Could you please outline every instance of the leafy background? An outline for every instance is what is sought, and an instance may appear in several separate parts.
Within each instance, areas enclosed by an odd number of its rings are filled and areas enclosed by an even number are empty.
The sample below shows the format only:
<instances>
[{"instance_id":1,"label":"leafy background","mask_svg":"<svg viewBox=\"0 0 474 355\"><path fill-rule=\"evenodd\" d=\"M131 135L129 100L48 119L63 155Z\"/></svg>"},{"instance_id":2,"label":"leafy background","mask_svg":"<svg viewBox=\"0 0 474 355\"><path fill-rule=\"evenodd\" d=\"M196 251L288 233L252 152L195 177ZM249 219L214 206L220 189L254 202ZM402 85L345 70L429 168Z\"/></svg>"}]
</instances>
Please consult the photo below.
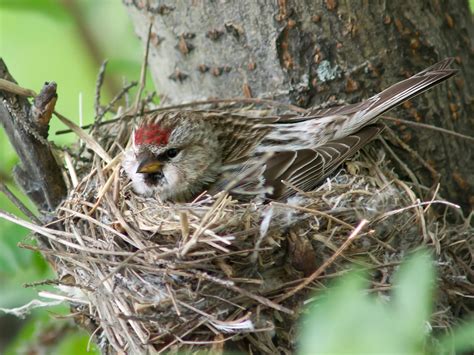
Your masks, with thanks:
<instances>
[{"instance_id":1,"label":"leafy background","mask_svg":"<svg viewBox=\"0 0 474 355\"><path fill-rule=\"evenodd\" d=\"M107 58L109 62L106 75L119 85L126 79L130 81L139 78L142 56L141 44L136 37L123 5L117 0L64 0L0 0L0 55L6 63L10 72L21 86L39 91L45 81L57 81L59 99L56 107L58 111L79 124L80 99L83 122L85 124L92 122L96 77L102 60ZM0 353L15 353L44 349L57 354L72 353L66 349L75 349L75 353L85 352L88 336L70 326L71 321L56 321L55 316L67 313L67 307L55 307L54 309L35 311L28 319L20 321L10 316L0 316ZM54 276L42 257L33 252L18 248L17 243L28 237L28 230L0 219L0 308L18 307L37 297L37 289L25 288L23 284L50 278ZM11 170L18 160L4 132L0 129L0 177L16 194L21 195L12 183ZM50 138L59 144L66 144L72 141L73 135L54 135L55 131L65 128L53 118L50 130ZM94 58L80 26L85 26L93 35L99 49L99 61ZM0 193L0 204L1 208L23 217L20 211ZM116 93L106 89L112 87L110 80L104 85L103 102ZM33 209L27 200L22 199Z\"/></svg>"},{"instance_id":2,"label":"leafy background","mask_svg":"<svg viewBox=\"0 0 474 355\"><path fill-rule=\"evenodd\" d=\"M134 33L121 2L117 0L0 0L0 55L6 62L11 73L22 86L38 91L44 82L53 80L57 82L59 97L57 110L79 124L79 112L82 111L82 124L92 122L96 76L102 59L109 58L107 76L109 80L104 87L104 102L114 94L110 88L121 84L124 79L134 80L138 79L142 57L142 48ZM319 295L302 327L302 353L317 349L328 353L350 348L361 352L385 350L408 353L426 352L426 332L420 332L420 322L427 322L431 301L433 271L425 255L409 261L410 270L418 279L410 278L407 272L400 276L401 291L394 295L393 305L385 305L361 292L367 285L360 273L349 275L328 290L329 295ZM86 352L89 339L88 335L74 327L71 320L61 318L69 311L65 306L35 311L26 319L22 320L0 314L0 353L8 354L45 352L53 354L80 354ZM44 260L36 253L17 247L17 243L27 238L29 231L0 219L0 308L18 307L37 297L37 289L22 287L26 283L55 277ZM0 129L0 177L17 195L22 195L12 184L11 171L18 160L4 133ZM59 144L68 144L74 138L70 135L55 136L54 132L63 128L59 122L53 120L49 137ZM22 217L21 213L0 193L0 207ZM464 344L472 345L473 325L459 332L459 339L465 339ZM87 43L83 28L90 32L98 49L95 53ZM397 327L407 330L396 334L386 332L397 323ZM417 299L418 303L411 303L406 300ZM397 347L397 344L406 344L405 348ZM473 10L474 0L469 0ZM408 309L401 306L410 305Z\"/></svg>"}]
</instances>

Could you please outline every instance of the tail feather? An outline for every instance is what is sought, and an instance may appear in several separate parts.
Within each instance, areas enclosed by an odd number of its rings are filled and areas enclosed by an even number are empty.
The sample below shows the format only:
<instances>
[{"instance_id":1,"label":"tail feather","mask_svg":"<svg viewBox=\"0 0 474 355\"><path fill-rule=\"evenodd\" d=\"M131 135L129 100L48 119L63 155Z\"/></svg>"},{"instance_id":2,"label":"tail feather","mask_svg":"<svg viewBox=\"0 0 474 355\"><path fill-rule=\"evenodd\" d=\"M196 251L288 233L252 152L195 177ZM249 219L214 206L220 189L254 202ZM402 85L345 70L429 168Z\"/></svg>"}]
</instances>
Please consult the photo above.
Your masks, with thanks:
<instances>
[{"instance_id":1,"label":"tail feather","mask_svg":"<svg viewBox=\"0 0 474 355\"><path fill-rule=\"evenodd\" d=\"M339 131L341 137L345 135L350 134L369 124L374 123L377 117L405 101L418 95L456 74L458 70L449 68L454 58L447 58L422 71L407 79L397 83L379 93L360 103L335 107L313 111L309 113L308 118L320 118L330 116L346 116L346 124L342 124Z\"/></svg>"},{"instance_id":2,"label":"tail feather","mask_svg":"<svg viewBox=\"0 0 474 355\"><path fill-rule=\"evenodd\" d=\"M372 119L391 109L405 101L422 93L434 86L456 74L457 70L453 69L448 69L445 67L452 62L452 58L438 63L407 79L397 83L386 89L380 93L366 100L368 104L368 109L364 118L368 123Z\"/></svg>"}]
</instances>

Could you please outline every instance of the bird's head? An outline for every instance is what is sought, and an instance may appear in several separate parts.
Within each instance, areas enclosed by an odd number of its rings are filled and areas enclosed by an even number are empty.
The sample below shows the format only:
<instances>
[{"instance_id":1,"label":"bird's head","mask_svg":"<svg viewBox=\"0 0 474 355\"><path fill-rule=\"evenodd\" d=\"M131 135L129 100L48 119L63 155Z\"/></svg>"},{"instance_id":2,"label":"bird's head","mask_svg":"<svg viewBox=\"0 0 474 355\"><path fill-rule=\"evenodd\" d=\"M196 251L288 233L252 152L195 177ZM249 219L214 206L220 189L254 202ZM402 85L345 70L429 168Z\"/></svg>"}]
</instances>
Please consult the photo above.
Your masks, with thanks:
<instances>
[{"instance_id":1,"label":"bird's head","mask_svg":"<svg viewBox=\"0 0 474 355\"><path fill-rule=\"evenodd\" d=\"M132 135L132 146L125 154L123 166L127 174L131 179L136 192L149 196L155 196L163 200L186 200L215 180L220 164L219 158L220 156L218 140L211 127L206 122L187 120L172 122L162 121L145 123L138 127Z\"/></svg>"}]
</instances>

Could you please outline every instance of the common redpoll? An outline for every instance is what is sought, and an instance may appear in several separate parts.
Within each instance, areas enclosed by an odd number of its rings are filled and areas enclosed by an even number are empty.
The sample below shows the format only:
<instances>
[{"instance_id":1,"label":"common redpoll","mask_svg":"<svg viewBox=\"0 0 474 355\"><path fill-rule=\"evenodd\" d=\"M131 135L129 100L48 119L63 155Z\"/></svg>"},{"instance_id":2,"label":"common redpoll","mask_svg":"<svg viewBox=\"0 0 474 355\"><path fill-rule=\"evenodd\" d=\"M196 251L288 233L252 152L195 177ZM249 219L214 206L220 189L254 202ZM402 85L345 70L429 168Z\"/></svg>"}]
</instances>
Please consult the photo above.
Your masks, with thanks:
<instances>
[{"instance_id":1,"label":"common redpoll","mask_svg":"<svg viewBox=\"0 0 474 355\"><path fill-rule=\"evenodd\" d=\"M185 201L205 190L214 194L224 189L242 199L249 199L259 195L266 198L283 199L295 193L295 188L306 191L312 190L344 161L381 132L382 128L374 124L379 116L408 99L445 80L455 74L456 70L448 69L453 59L446 59L360 103L310 111L305 115L261 117L251 117L223 111L210 110L194 111L172 110L151 114L145 118L132 135L131 147L126 151L123 166L137 193L158 198L162 200Z\"/></svg>"}]
</instances>

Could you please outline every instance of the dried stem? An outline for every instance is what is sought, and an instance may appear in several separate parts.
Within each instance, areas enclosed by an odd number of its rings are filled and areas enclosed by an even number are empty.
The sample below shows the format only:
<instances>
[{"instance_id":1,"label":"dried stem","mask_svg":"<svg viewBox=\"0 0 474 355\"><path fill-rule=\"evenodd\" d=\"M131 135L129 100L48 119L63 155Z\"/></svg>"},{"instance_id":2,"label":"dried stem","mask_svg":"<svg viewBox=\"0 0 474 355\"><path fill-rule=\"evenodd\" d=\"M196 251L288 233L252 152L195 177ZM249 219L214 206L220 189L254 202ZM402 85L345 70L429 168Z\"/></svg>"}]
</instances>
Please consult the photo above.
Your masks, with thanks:
<instances>
[{"instance_id":1,"label":"dried stem","mask_svg":"<svg viewBox=\"0 0 474 355\"><path fill-rule=\"evenodd\" d=\"M298 292L306 287L310 284L328 268L344 251L354 240L358 236L361 231L369 222L368 220L362 220L358 225L351 233L344 243L339 247L333 255L329 258L315 271L309 276L300 284L292 290L277 298L275 302L280 303L290 297L294 295Z\"/></svg>"}]
</instances>

